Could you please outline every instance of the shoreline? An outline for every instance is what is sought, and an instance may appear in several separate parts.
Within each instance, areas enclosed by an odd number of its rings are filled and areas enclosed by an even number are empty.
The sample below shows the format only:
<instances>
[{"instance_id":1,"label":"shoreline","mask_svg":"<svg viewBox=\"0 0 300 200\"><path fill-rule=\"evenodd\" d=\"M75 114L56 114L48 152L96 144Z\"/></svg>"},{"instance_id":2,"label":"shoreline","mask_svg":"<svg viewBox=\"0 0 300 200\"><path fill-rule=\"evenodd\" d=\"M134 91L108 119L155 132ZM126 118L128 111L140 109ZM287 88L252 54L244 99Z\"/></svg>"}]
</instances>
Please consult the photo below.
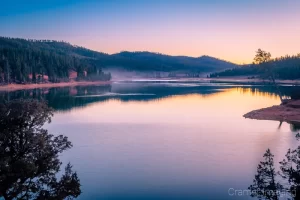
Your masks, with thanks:
<instances>
[{"instance_id":1,"label":"shoreline","mask_svg":"<svg viewBox=\"0 0 300 200\"><path fill-rule=\"evenodd\" d=\"M206 78L206 80L210 80L211 82L218 83L239 83L256 84L272 84L272 82L267 80L257 79L258 78L253 79L249 79L246 77L242 76L240 77L236 77L218 78ZM279 84L285 84L300 85L300 80L276 80L276 83Z\"/></svg>"},{"instance_id":2,"label":"shoreline","mask_svg":"<svg viewBox=\"0 0 300 200\"><path fill-rule=\"evenodd\" d=\"M256 79L248 79L248 78L244 76L241 76L237 77L227 77L213 78L199 77L195 78L183 77L174 78L174 77L154 78L147 78L139 77L141 78L136 77L128 79L123 79L118 81L133 81L137 82L150 81L167 81L185 82L204 82L219 83L240 84L261 85L268 85L273 84L271 81L259 79L255 78ZM276 80L276 83L282 85L293 85L300 86L300 80Z\"/></svg>"},{"instance_id":3,"label":"shoreline","mask_svg":"<svg viewBox=\"0 0 300 200\"><path fill-rule=\"evenodd\" d=\"M264 120L280 121L284 122L293 123L300 123L300 100L291 100L287 102L287 103L275 106L260 109L252 111L242 116L249 119Z\"/></svg>"},{"instance_id":4,"label":"shoreline","mask_svg":"<svg viewBox=\"0 0 300 200\"><path fill-rule=\"evenodd\" d=\"M83 86L96 85L94 86L100 85L110 85L111 83L111 81L96 81L92 82L86 81L81 81L76 82L75 81L71 82L67 82L55 83L50 83L32 84L12 84L4 85L0 86L0 91L9 91L26 90L40 88L49 88L64 87Z\"/></svg>"},{"instance_id":5,"label":"shoreline","mask_svg":"<svg viewBox=\"0 0 300 200\"><path fill-rule=\"evenodd\" d=\"M14 83L6 85L0 85L0 91L9 91L24 90L40 88L44 88L67 87L77 86L98 85L108 85L112 83L114 81L77 81L72 81L70 82L52 83L30 84L14 84ZM169 81L167 80L173 81L171 80L184 81L203 82L220 83L241 84L245 84L256 85L261 84L268 85L272 83L269 81L264 81L260 79L248 79L247 77L241 76L239 77L216 78L161 78L157 78L154 80L159 81ZM300 84L300 80L276 80L277 83L283 85L292 85L299 86ZM149 78L151 79L142 79L151 81L153 79ZM123 81L129 81L127 80L120 80ZM136 79L132 79L133 82Z\"/></svg>"}]
</instances>

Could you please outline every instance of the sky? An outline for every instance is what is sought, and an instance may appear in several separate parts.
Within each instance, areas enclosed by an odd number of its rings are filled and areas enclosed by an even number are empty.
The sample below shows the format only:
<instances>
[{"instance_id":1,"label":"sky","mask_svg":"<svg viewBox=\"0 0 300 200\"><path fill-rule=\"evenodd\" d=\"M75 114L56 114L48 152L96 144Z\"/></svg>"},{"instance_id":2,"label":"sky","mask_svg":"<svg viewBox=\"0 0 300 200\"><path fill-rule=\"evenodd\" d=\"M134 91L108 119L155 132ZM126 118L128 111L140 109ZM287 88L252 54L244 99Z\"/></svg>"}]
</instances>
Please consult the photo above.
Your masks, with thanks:
<instances>
[{"instance_id":1,"label":"sky","mask_svg":"<svg viewBox=\"0 0 300 200\"><path fill-rule=\"evenodd\" d=\"M12 0L1 2L0 11L0 36L34 39L50 39L68 42L91 49L111 54L123 51L145 51L158 52L170 55L183 55L197 57L204 55L208 55L240 64L252 62L256 49L261 48L270 52L275 57L300 53L300 0L294 0L158 0L35 0Z\"/></svg>"}]
</instances>

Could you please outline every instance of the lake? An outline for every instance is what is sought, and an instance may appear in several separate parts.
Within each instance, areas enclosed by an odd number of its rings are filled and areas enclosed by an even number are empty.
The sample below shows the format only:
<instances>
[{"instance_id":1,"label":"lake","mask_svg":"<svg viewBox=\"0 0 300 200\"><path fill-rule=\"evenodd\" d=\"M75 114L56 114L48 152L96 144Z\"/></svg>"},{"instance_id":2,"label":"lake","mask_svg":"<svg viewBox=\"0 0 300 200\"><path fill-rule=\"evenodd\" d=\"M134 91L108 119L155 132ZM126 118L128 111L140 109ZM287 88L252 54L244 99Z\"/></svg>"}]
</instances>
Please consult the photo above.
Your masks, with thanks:
<instances>
[{"instance_id":1,"label":"lake","mask_svg":"<svg viewBox=\"0 0 300 200\"><path fill-rule=\"evenodd\" d=\"M0 93L1 99L6 100L21 98L33 98L46 99L56 111L51 124L46 126L51 134L65 134L75 146L60 157L64 163L71 162L77 172L82 184L82 194L79 199L85 200L92 199L105 199L109 200L124 199L252 199L246 195L241 196L231 194L233 190L245 190L252 182L258 164L266 150L270 148L275 157L275 164L282 160L288 148L296 148L299 144L295 138L298 129L296 125L271 121L264 121L252 120L243 118L244 114L252 110L279 104L280 100L274 89L268 86L239 85L220 83L207 83L171 81L167 82L153 81L139 81L135 82L116 82L109 86L91 86L67 88L38 89L32 90ZM283 91L284 95L289 96L290 86L284 86Z\"/></svg>"}]
</instances>

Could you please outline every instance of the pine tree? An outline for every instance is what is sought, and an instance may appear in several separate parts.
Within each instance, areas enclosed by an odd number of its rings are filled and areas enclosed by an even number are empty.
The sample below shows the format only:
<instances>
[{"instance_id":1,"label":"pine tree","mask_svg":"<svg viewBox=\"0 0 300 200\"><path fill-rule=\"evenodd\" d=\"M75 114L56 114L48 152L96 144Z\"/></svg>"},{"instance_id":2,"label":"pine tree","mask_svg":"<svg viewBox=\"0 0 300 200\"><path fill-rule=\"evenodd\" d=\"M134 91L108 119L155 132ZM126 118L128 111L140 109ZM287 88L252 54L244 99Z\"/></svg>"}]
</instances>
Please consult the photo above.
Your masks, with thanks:
<instances>
[{"instance_id":1,"label":"pine tree","mask_svg":"<svg viewBox=\"0 0 300 200\"><path fill-rule=\"evenodd\" d=\"M282 178L288 181L289 185L285 190L290 191L291 196L295 199L300 199L300 145L297 149L293 150L289 149L286 155L286 159L280 162L280 173L279 173ZM299 134L296 135L299 137Z\"/></svg>"},{"instance_id":2,"label":"pine tree","mask_svg":"<svg viewBox=\"0 0 300 200\"><path fill-rule=\"evenodd\" d=\"M7 59L5 59L4 62L4 71L5 69L4 73L5 81L6 83L10 83L10 67L9 63Z\"/></svg>"},{"instance_id":3,"label":"pine tree","mask_svg":"<svg viewBox=\"0 0 300 200\"><path fill-rule=\"evenodd\" d=\"M253 181L253 185L250 185L249 189L251 190L251 195L252 197L256 197L260 199L264 198L270 200L278 200L278 192L281 191L282 187L281 183L276 182L276 174L274 164L274 159L273 161L274 156L271 152L269 148L264 155L264 161L261 161L257 168L257 173Z\"/></svg>"}]
</instances>

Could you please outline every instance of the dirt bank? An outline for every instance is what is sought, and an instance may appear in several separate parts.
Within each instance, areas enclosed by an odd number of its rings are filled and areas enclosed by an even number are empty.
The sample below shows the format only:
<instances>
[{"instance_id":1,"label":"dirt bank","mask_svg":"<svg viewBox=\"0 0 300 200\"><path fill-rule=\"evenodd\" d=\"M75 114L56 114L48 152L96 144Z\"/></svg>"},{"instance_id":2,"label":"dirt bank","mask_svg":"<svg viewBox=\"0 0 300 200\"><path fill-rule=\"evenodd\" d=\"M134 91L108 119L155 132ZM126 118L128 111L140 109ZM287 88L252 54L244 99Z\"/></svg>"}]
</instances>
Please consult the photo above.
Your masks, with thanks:
<instances>
[{"instance_id":1,"label":"dirt bank","mask_svg":"<svg viewBox=\"0 0 300 200\"><path fill-rule=\"evenodd\" d=\"M246 118L261 120L272 120L290 122L300 122L300 100L290 100L285 103L285 104L261 109L252 111L244 115L245 119Z\"/></svg>"},{"instance_id":2,"label":"dirt bank","mask_svg":"<svg viewBox=\"0 0 300 200\"><path fill-rule=\"evenodd\" d=\"M64 87L79 86L98 85L108 85L112 82L108 81L100 81L90 82L86 81L82 82L77 82L73 81L75 82L70 82L54 83L50 83L32 84L12 84L4 85L0 86L0 91L11 91L22 90L40 88L45 88Z\"/></svg>"}]
</instances>

